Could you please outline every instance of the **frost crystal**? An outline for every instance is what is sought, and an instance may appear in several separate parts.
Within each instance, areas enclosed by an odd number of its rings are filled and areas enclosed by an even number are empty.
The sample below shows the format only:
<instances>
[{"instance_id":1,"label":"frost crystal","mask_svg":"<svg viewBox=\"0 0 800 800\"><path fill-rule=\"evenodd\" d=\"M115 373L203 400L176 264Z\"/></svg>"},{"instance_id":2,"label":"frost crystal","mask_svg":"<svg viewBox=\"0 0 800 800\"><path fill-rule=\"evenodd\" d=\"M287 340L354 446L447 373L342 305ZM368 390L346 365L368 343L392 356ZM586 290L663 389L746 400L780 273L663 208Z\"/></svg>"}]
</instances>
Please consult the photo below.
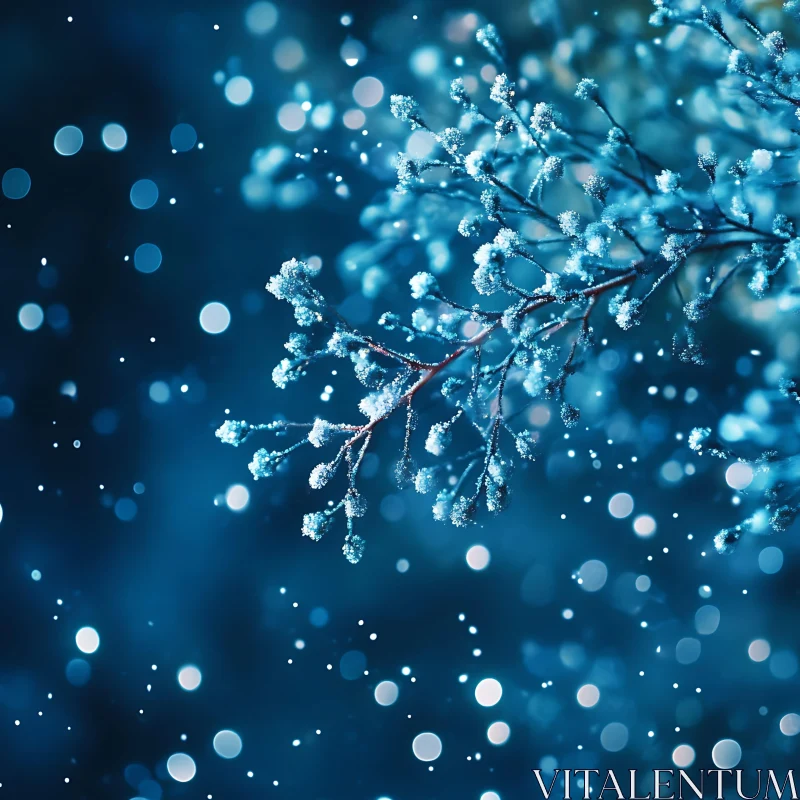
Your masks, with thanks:
<instances>
[{"instance_id":1,"label":"frost crystal","mask_svg":"<svg viewBox=\"0 0 800 800\"><path fill-rule=\"evenodd\" d=\"M250 426L243 420L241 421L227 420L216 430L216 436L224 443L238 446L246 437L250 430Z\"/></svg>"},{"instance_id":2,"label":"frost crystal","mask_svg":"<svg viewBox=\"0 0 800 800\"><path fill-rule=\"evenodd\" d=\"M679 176L669 170L664 169L655 179L658 189L665 194L674 194L679 188Z\"/></svg>"},{"instance_id":3,"label":"frost crystal","mask_svg":"<svg viewBox=\"0 0 800 800\"><path fill-rule=\"evenodd\" d=\"M248 467L255 480L273 476L276 468L281 460L281 454L267 451L266 449L261 448L254 453L253 458Z\"/></svg>"},{"instance_id":4,"label":"frost crystal","mask_svg":"<svg viewBox=\"0 0 800 800\"><path fill-rule=\"evenodd\" d=\"M703 444L711 435L711 428L701 428L697 427L691 430L688 440L689 448L696 452L701 452L703 448Z\"/></svg>"},{"instance_id":5,"label":"frost crystal","mask_svg":"<svg viewBox=\"0 0 800 800\"><path fill-rule=\"evenodd\" d=\"M474 150L465 158L465 168L470 176L478 180L488 180L488 176L492 171L491 163L486 153L480 150Z\"/></svg>"},{"instance_id":6,"label":"frost crystal","mask_svg":"<svg viewBox=\"0 0 800 800\"><path fill-rule=\"evenodd\" d=\"M390 97L390 109L392 114L399 120L410 124L414 128L423 126L419 117L419 107L417 102L413 98L408 96L395 94Z\"/></svg>"},{"instance_id":7,"label":"frost crystal","mask_svg":"<svg viewBox=\"0 0 800 800\"><path fill-rule=\"evenodd\" d=\"M452 440L452 434L451 427L445 423L436 423L430 429L425 444L425 449L434 456L440 456L445 450Z\"/></svg>"},{"instance_id":8,"label":"frost crystal","mask_svg":"<svg viewBox=\"0 0 800 800\"><path fill-rule=\"evenodd\" d=\"M330 442L333 434L337 427L322 419L316 419L308 435L309 442L316 448L322 447Z\"/></svg>"},{"instance_id":9,"label":"frost crystal","mask_svg":"<svg viewBox=\"0 0 800 800\"><path fill-rule=\"evenodd\" d=\"M642 308L642 304L640 300L634 298L620 302L616 315L616 321L620 328L624 330L629 330L641 322Z\"/></svg>"},{"instance_id":10,"label":"frost crystal","mask_svg":"<svg viewBox=\"0 0 800 800\"><path fill-rule=\"evenodd\" d=\"M575 95L578 99L596 101L599 96L599 88L597 83L593 79L585 78L578 82L575 92Z\"/></svg>"},{"instance_id":11,"label":"frost crystal","mask_svg":"<svg viewBox=\"0 0 800 800\"><path fill-rule=\"evenodd\" d=\"M439 290L437 282L435 277L429 273L425 272L421 272L410 278L411 296L416 300L421 300L428 296L436 294Z\"/></svg>"},{"instance_id":12,"label":"frost crystal","mask_svg":"<svg viewBox=\"0 0 800 800\"><path fill-rule=\"evenodd\" d=\"M586 194L594 199L604 203L610 187L607 181L602 177L597 175L593 175L583 184L583 188Z\"/></svg>"},{"instance_id":13,"label":"frost crystal","mask_svg":"<svg viewBox=\"0 0 800 800\"><path fill-rule=\"evenodd\" d=\"M535 131L542 135L557 127L557 123L555 111L551 105L543 102L538 102L534 108L534 112L530 120L531 124Z\"/></svg>"},{"instance_id":14,"label":"frost crystal","mask_svg":"<svg viewBox=\"0 0 800 800\"><path fill-rule=\"evenodd\" d=\"M490 98L495 102L510 106L512 103L515 92L515 87L514 83L510 81L504 72L496 76L490 91Z\"/></svg>"},{"instance_id":15,"label":"frost crystal","mask_svg":"<svg viewBox=\"0 0 800 800\"><path fill-rule=\"evenodd\" d=\"M309 537L314 541L320 540L328 530L332 523L332 518L323 512L314 512L303 515L302 534Z\"/></svg>"},{"instance_id":16,"label":"frost crystal","mask_svg":"<svg viewBox=\"0 0 800 800\"><path fill-rule=\"evenodd\" d=\"M356 534L348 534L343 545L342 550L348 562L352 564L357 564L363 556L365 547L365 542L363 538Z\"/></svg>"},{"instance_id":17,"label":"frost crystal","mask_svg":"<svg viewBox=\"0 0 800 800\"><path fill-rule=\"evenodd\" d=\"M571 210L559 213L558 220L561 231L566 235L571 237L575 237L579 235L581 231L581 219L579 213Z\"/></svg>"},{"instance_id":18,"label":"frost crystal","mask_svg":"<svg viewBox=\"0 0 800 800\"><path fill-rule=\"evenodd\" d=\"M476 35L476 39L496 61L502 61L503 43L494 25L489 24L477 30Z\"/></svg>"}]
</instances>

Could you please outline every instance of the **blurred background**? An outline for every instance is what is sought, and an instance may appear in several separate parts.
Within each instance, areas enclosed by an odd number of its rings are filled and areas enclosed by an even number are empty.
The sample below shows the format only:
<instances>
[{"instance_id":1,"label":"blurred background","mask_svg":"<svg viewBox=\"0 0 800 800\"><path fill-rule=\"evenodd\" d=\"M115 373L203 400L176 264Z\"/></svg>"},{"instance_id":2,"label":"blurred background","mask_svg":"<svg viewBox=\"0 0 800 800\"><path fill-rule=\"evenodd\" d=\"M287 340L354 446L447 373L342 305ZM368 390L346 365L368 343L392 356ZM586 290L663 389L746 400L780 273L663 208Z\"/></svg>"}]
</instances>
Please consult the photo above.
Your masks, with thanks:
<instances>
[{"instance_id":1,"label":"blurred background","mask_svg":"<svg viewBox=\"0 0 800 800\"><path fill-rule=\"evenodd\" d=\"M555 412L542 404L529 412L545 443L540 459L515 477L515 499L507 514L466 530L434 524L428 498L396 490L390 474L402 440L402 421L388 424L363 468L373 503L361 526L369 545L360 566L342 559L340 531L315 544L300 535L301 514L316 509L303 459L270 482L249 480L250 448L223 448L213 434L224 419L353 419L357 395L323 371L281 393L269 377L293 324L290 310L263 291L267 278L290 256L322 259L321 284L357 323L398 304L410 271L425 267L413 242L375 251L368 229L394 179L391 159L399 149L425 148L388 114L388 94L412 91L446 117L442 93L460 56L482 62L473 40L477 25L493 20L507 38L512 60L534 84L547 62L566 86L575 76L572 55L622 70L641 39L650 41L646 3L516 2L311 3L75 2L3 7L0 43L6 121L0 130L0 508L0 559L4 646L0 655L0 792L10 797L406 799L509 800L537 795L530 769L712 767L711 750L719 740L735 740L743 768L784 768L794 761L797 702L797 546L790 533L770 542L751 536L730 559L713 553L712 534L741 518L748 481L724 462L697 458L684 446L689 429L723 418L730 432L757 431L760 442L796 443L796 425L774 390L777 363L797 361L798 331L741 315L734 300L706 339L716 356L712 370L701 373L670 357L670 335L608 329L602 357L580 380L581 391L601 390L583 428L566 436Z\"/></svg>"}]
</instances>

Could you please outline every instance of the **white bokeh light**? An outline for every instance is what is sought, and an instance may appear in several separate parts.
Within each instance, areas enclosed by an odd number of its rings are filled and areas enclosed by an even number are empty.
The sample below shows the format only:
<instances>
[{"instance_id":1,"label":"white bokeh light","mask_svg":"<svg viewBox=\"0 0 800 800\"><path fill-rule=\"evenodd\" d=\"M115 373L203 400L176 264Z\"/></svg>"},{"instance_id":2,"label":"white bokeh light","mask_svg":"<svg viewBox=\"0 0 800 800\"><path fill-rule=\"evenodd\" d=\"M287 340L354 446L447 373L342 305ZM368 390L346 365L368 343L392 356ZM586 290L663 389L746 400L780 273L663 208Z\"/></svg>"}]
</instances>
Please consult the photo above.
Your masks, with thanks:
<instances>
[{"instance_id":1,"label":"white bokeh light","mask_svg":"<svg viewBox=\"0 0 800 800\"><path fill-rule=\"evenodd\" d=\"M490 743L496 746L504 745L508 740L510 736L510 727L506 722L498 721L491 724L487 730L487 737Z\"/></svg>"},{"instance_id":2,"label":"white bokeh light","mask_svg":"<svg viewBox=\"0 0 800 800\"><path fill-rule=\"evenodd\" d=\"M117 123L108 123L102 130L101 136L103 144L107 149L113 152L117 152L122 150L126 147L128 139L127 133L124 127Z\"/></svg>"},{"instance_id":3,"label":"white bokeh light","mask_svg":"<svg viewBox=\"0 0 800 800\"><path fill-rule=\"evenodd\" d=\"M769 656L771 651L771 647L768 641L764 639L756 639L749 644L748 651L748 655L752 661L759 663L765 661Z\"/></svg>"},{"instance_id":4,"label":"white bokeh light","mask_svg":"<svg viewBox=\"0 0 800 800\"><path fill-rule=\"evenodd\" d=\"M611 752L618 752L626 747L629 739L629 732L627 726L619 722L611 722L602 729L600 737L601 744L606 751Z\"/></svg>"},{"instance_id":5,"label":"white bokeh light","mask_svg":"<svg viewBox=\"0 0 800 800\"><path fill-rule=\"evenodd\" d=\"M721 615L719 610L716 606L710 605L704 605L698 609L695 615L695 627L698 633L702 635L711 635L716 631L720 623Z\"/></svg>"},{"instance_id":6,"label":"white bokeh light","mask_svg":"<svg viewBox=\"0 0 800 800\"><path fill-rule=\"evenodd\" d=\"M477 701L481 706L488 707L494 706L500 701L503 691L502 686L499 681L493 678L487 678L480 681L475 688L475 696Z\"/></svg>"},{"instance_id":7,"label":"white bokeh light","mask_svg":"<svg viewBox=\"0 0 800 800\"><path fill-rule=\"evenodd\" d=\"M234 76L227 81L224 91L226 99L232 104L238 106L246 105L252 99L253 93L253 84L249 79L243 76Z\"/></svg>"},{"instance_id":8,"label":"white bokeh light","mask_svg":"<svg viewBox=\"0 0 800 800\"><path fill-rule=\"evenodd\" d=\"M203 681L203 676L199 669L193 664L187 664L178 669L178 683L181 688L188 692L193 692Z\"/></svg>"},{"instance_id":9,"label":"white bokeh light","mask_svg":"<svg viewBox=\"0 0 800 800\"><path fill-rule=\"evenodd\" d=\"M610 498L608 505L609 512L614 518L621 519L628 517L632 513L634 506L634 502L632 496L626 493L617 493Z\"/></svg>"},{"instance_id":10,"label":"white bokeh light","mask_svg":"<svg viewBox=\"0 0 800 800\"><path fill-rule=\"evenodd\" d=\"M485 546L477 544L469 548L466 555L466 561L469 567L476 571L480 571L484 569L489 565L491 558L489 550Z\"/></svg>"},{"instance_id":11,"label":"white bokeh light","mask_svg":"<svg viewBox=\"0 0 800 800\"><path fill-rule=\"evenodd\" d=\"M277 114L278 122L283 129L289 132L295 132L301 130L304 126L306 122L306 114L301 105L295 102L287 102L280 107Z\"/></svg>"},{"instance_id":12,"label":"white bokeh light","mask_svg":"<svg viewBox=\"0 0 800 800\"><path fill-rule=\"evenodd\" d=\"M741 759L742 753L741 747L735 740L729 739L724 739L717 742L712 749L712 759L716 767L720 769L731 769L737 766Z\"/></svg>"},{"instance_id":13,"label":"white bokeh light","mask_svg":"<svg viewBox=\"0 0 800 800\"><path fill-rule=\"evenodd\" d=\"M100 638L98 633L93 627L83 627L77 631L75 639L78 649L82 652L88 654L94 653L98 649L100 642Z\"/></svg>"},{"instance_id":14,"label":"white bokeh light","mask_svg":"<svg viewBox=\"0 0 800 800\"><path fill-rule=\"evenodd\" d=\"M195 691L200 685L202 681L202 675L200 669L194 665L185 665L178 670L177 677L178 682L182 689L186 691Z\"/></svg>"},{"instance_id":15,"label":"white bokeh light","mask_svg":"<svg viewBox=\"0 0 800 800\"><path fill-rule=\"evenodd\" d=\"M773 546L769 546L762 549L758 556L758 561L759 567L764 574L775 574L781 570L784 560L783 552L780 548Z\"/></svg>"},{"instance_id":16,"label":"white bokeh light","mask_svg":"<svg viewBox=\"0 0 800 800\"><path fill-rule=\"evenodd\" d=\"M438 759L442 752L442 743L440 739L436 734L429 732L424 732L416 736L412 743L412 750L417 759L425 762L429 762Z\"/></svg>"},{"instance_id":17,"label":"white bokeh light","mask_svg":"<svg viewBox=\"0 0 800 800\"><path fill-rule=\"evenodd\" d=\"M234 484L226 491L225 500L228 508L234 511L239 512L245 510L249 504L250 494L248 488L241 484Z\"/></svg>"},{"instance_id":18,"label":"white bokeh light","mask_svg":"<svg viewBox=\"0 0 800 800\"><path fill-rule=\"evenodd\" d=\"M81 130L75 126L69 125L59 129L54 138L54 148L61 156L72 156L79 152L83 144L83 134Z\"/></svg>"},{"instance_id":19,"label":"white bokeh light","mask_svg":"<svg viewBox=\"0 0 800 800\"><path fill-rule=\"evenodd\" d=\"M748 465L741 462L735 462L728 467L725 474L725 480L729 487L735 490L740 491L748 487L753 480L754 476L752 468Z\"/></svg>"},{"instance_id":20,"label":"white bokeh light","mask_svg":"<svg viewBox=\"0 0 800 800\"><path fill-rule=\"evenodd\" d=\"M374 697L377 703L382 706L392 706L396 701L399 694L399 688L395 682L387 680L379 683L374 690Z\"/></svg>"},{"instance_id":21,"label":"white bokeh light","mask_svg":"<svg viewBox=\"0 0 800 800\"><path fill-rule=\"evenodd\" d=\"M673 762L678 768L682 769L690 767L694 763L695 757L695 751L693 747L687 744L681 744L674 749L672 755Z\"/></svg>"},{"instance_id":22,"label":"white bokeh light","mask_svg":"<svg viewBox=\"0 0 800 800\"><path fill-rule=\"evenodd\" d=\"M159 195L159 191L156 183L149 179L140 179L133 184L130 191L130 200L132 205L139 210L146 210L152 208L158 200Z\"/></svg>"},{"instance_id":23,"label":"white bokeh light","mask_svg":"<svg viewBox=\"0 0 800 800\"><path fill-rule=\"evenodd\" d=\"M354 99L361 107L370 108L378 104L384 96L384 88L382 83L378 78L367 76L359 79L354 86L352 93Z\"/></svg>"},{"instance_id":24,"label":"white bokeh light","mask_svg":"<svg viewBox=\"0 0 800 800\"><path fill-rule=\"evenodd\" d=\"M21 327L25 330L30 332L38 330L41 326L44 320L44 313L42 307L35 303L27 303L20 308L18 314L18 320Z\"/></svg>"},{"instance_id":25,"label":"white bokeh light","mask_svg":"<svg viewBox=\"0 0 800 800\"><path fill-rule=\"evenodd\" d=\"M577 700L580 705L585 708L592 708L599 702L600 696L600 692L597 686L593 684L586 684L581 686L577 693Z\"/></svg>"},{"instance_id":26,"label":"white bokeh light","mask_svg":"<svg viewBox=\"0 0 800 800\"><path fill-rule=\"evenodd\" d=\"M292 37L287 37L277 42L273 51L273 58L277 67L283 71L290 72L299 68L304 62L306 57L304 47L300 41Z\"/></svg>"},{"instance_id":27,"label":"white bokeh light","mask_svg":"<svg viewBox=\"0 0 800 800\"><path fill-rule=\"evenodd\" d=\"M608 575L608 570L604 562L594 559L585 562L581 567L578 574L581 588L585 591L590 592L596 592L603 588L607 581Z\"/></svg>"},{"instance_id":28,"label":"white bokeh light","mask_svg":"<svg viewBox=\"0 0 800 800\"><path fill-rule=\"evenodd\" d=\"M170 776L175 780L182 783L189 782L195 777L196 771L196 766L194 760L188 755L184 753L175 753L168 758L167 763L167 770Z\"/></svg>"},{"instance_id":29,"label":"white bokeh light","mask_svg":"<svg viewBox=\"0 0 800 800\"><path fill-rule=\"evenodd\" d=\"M800 716L796 713L789 713L782 717L779 724L780 731L786 736L792 737L800 733Z\"/></svg>"},{"instance_id":30,"label":"white bokeh light","mask_svg":"<svg viewBox=\"0 0 800 800\"><path fill-rule=\"evenodd\" d=\"M232 759L238 757L242 750L242 741L240 736L234 731L227 729L219 731L214 737L213 744L215 752L221 757L227 759Z\"/></svg>"},{"instance_id":31,"label":"white bokeh light","mask_svg":"<svg viewBox=\"0 0 800 800\"><path fill-rule=\"evenodd\" d=\"M260 0L251 5L245 12L245 24L249 32L256 36L263 36L270 32L275 26L279 16L277 8L271 3L264 0Z\"/></svg>"},{"instance_id":32,"label":"white bokeh light","mask_svg":"<svg viewBox=\"0 0 800 800\"><path fill-rule=\"evenodd\" d=\"M199 316L200 325L205 332L216 335L224 332L228 327L231 320L230 310L223 304L217 301L206 304L202 309Z\"/></svg>"},{"instance_id":33,"label":"white bokeh light","mask_svg":"<svg viewBox=\"0 0 800 800\"><path fill-rule=\"evenodd\" d=\"M649 515L644 514L636 517L633 524L633 529L637 536L644 538L649 538L655 534L657 526L655 519Z\"/></svg>"}]
</instances>

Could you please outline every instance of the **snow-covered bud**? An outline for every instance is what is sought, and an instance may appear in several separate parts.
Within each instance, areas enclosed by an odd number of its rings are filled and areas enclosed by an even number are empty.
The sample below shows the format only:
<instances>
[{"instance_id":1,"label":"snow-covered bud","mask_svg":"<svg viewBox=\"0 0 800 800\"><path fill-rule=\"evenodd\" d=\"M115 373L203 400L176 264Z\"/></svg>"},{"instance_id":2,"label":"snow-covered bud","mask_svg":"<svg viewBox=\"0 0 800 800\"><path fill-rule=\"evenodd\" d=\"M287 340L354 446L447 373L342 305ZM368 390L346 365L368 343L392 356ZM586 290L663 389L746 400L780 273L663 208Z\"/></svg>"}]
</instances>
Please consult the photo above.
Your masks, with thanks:
<instances>
[{"instance_id":1,"label":"snow-covered bud","mask_svg":"<svg viewBox=\"0 0 800 800\"><path fill-rule=\"evenodd\" d=\"M495 124L495 131L496 139L498 142L513 132L516 128L516 124L512 118L506 115L502 115Z\"/></svg>"},{"instance_id":2,"label":"snow-covered bud","mask_svg":"<svg viewBox=\"0 0 800 800\"><path fill-rule=\"evenodd\" d=\"M655 179L658 189L664 194L674 194L680 187L680 176L670 170L664 169Z\"/></svg>"},{"instance_id":3,"label":"snow-covered bud","mask_svg":"<svg viewBox=\"0 0 800 800\"><path fill-rule=\"evenodd\" d=\"M440 456L450 444L452 440L452 436L451 425L447 423L437 422L430 429L425 444L425 450L435 456Z\"/></svg>"},{"instance_id":4,"label":"snow-covered bud","mask_svg":"<svg viewBox=\"0 0 800 800\"><path fill-rule=\"evenodd\" d=\"M481 230L481 222L479 218L468 219L464 218L458 223L458 231L460 235L466 238L479 235Z\"/></svg>"},{"instance_id":5,"label":"snow-covered bud","mask_svg":"<svg viewBox=\"0 0 800 800\"><path fill-rule=\"evenodd\" d=\"M670 234L665 241L660 249L661 255L668 261L672 263L683 261L689 253L694 239L684 234Z\"/></svg>"},{"instance_id":6,"label":"snow-covered bud","mask_svg":"<svg viewBox=\"0 0 800 800\"><path fill-rule=\"evenodd\" d=\"M490 98L495 102L511 107L513 103L516 87L514 83L510 81L505 73L501 73L496 76L493 84L490 90Z\"/></svg>"},{"instance_id":7,"label":"snow-covered bud","mask_svg":"<svg viewBox=\"0 0 800 800\"><path fill-rule=\"evenodd\" d=\"M615 321L624 330L629 330L637 325L641 322L643 311L641 300L633 298L620 302L616 308Z\"/></svg>"},{"instance_id":8,"label":"snow-covered bud","mask_svg":"<svg viewBox=\"0 0 800 800\"><path fill-rule=\"evenodd\" d=\"M564 173L564 168L562 159L555 156L550 156L545 159L539 172L540 176L544 181L549 182L560 179Z\"/></svg>"},{"instance_id":9,"label":"snow-covered bud","mask_svg":"<svg viewBox=\"0 0 800 800\"><path fill-rule=\"evenodd\" d=\"M477 511L476 503L472 500L463 496L459 496L453 504L450 513L450 521L457 527L465 527L473 522Z\"/></svg>"},{"instance_id":10,"label":"snow-covered bud","mask_svg":"<svg viewBox=\"0 0 800 800\"><path fill-rule=\"evenodd\" d=\"M564 426L570 428L574 427L578 424L580 417L580 410L573 405L565 402L561 405L560 414Z\"/></svg>"},{"instance_id":11,"label":"snow-covered bud","mask_svg":"<svg viewBox=\"0 0 800 800\"><path fill-rule=\"evenodd\" d=\"M333 435L337 428L336 426L322 419L316 419L311 429L308 434L308 440L315 448L319 448L327 444L331 441Z\"/></svg>"},{"instance_id":12,"label":"snow-covered bud","mask_svg":"<svg viewBox=\"0 0 800 800\"><path fill-rule=\"evenodd\" d=\"M769 522L774 531L779 532L785 532L794 522L798 515L799 508L787 505L782 505L774 511L770 518Z\"/></svg>"},{"instance_id":13,"label":"snow-covered bud","mask_svg":"<svg viewBox=\"0 0 800 800\"><path fill-rule=\"evenodd\" d=\"M484 181L488 180L487 176L493 173L492 165L486 153L480 150L474 150L465 158L465 167L468 174L475 179L479 181Z\"/></svg>"},{"instance_id":14,"label":"snow-covered bud","mask_svg":"<svg viewBox=\"0 0 800 800\"><path fill-rule=\"evenodd\" d=\"M316 489L323 488L334 476L339 463L338 459L328 463L320 463L313 468L309 476L309 484L311 488Z\"/></svg>"},{"instance_id":15,"label":"snow-covered bud","mask_svg":"<svg viewBox=\"0 0 800 800\"><path fill-rule=\"evenodd\" d=\"M504 46L495 26L490 23L476 31L476 39L496 61L502 61Z\"/></svg>"},{"instance_id":16,"label":"snow-covered bud","mask_svg":"<svg viewBox=\"0 0 800 800\"><path fill-rule=\"evenodd\" d=\"M419 272L410 279L411 295L414 300L421 300L439 293L439 288L437 280L431 273L425 272Z\"/></svg>"},{"instance_id":17,"label":"snow-covered bud","mask_svg":"<svg viewBox=\"0 0 800 800\"><path fill-rule=\"evenodd\" d=\"M363 345L363 341L361 339L343 328L340 328L335 330L328 342L326 348L328 352L337 357L342 358L349 356L352 350Z\"/></svg>"},{"instance_id":18,"label":"snow-covered bud","mask_svg":"<svg viewBox=\"0 0 800 800\"><path fill-rule=\"evenodd\" d=\"M309 346L309 338L304 333L292 332L284 346L295 358L299 359L306 358L309 354L308 348Z\"/></svg>"},{"instance_id":19,"label":"snow-covered bud","mask_svg":"<svg viewBox=\"0 0 800 800\"><path fill-rule=\"evenodd\" d=\"M521 457L527 460L535 461L535 451L536 441L533 435L530 431L524 431L515 437L515 442L517 450Z\"/></svg>"},{"instance_id":20,"label":"snow-covered bud","mask_svg":"<svg viewBox=\"0 0 800 800\"><path fill-rule=\"evenodd\" d=\"M270 452L263 448L261 448L254 453L252 461L248 464L248 468L255 479L271 477L275 474L276 469L285 457L285 454L280 452Z\"/></svg>"},{"instance_id":21,"label":"snow-covered bud","mask_svg":"<svg viewBox=\"0 0 800 800\"><path fill-rule=\"evenodd\" d=\"M773 234L782 238L791 238L795 233L795 227L793 222L784 214L778 213L774 218L772 224L772 230Z\"/></svg>"},{"instance_id":22,"label":"snow-covered bud","mask_svg":"<svg viewBox=\"0 0 800 800\"><path fill-rule=\"evenodd\" d=\"M474 255L474 260L477 266L472 279L473 285L480 294L488 296L502 289L504 284L504 269L505 257L501 251L491 243L487 243L480 246Z\"/></svg>"},{"instance_id":23,"label":"snow-covered bud","mask_svg":"<svg viewBox=\"0 0 800 800\"><path fill-rule=\"evenodd\" d=\"M466 89L462 78L455 78L450 85L450 96L453 101L463 105L468 105L471 103L471 99Z\"/></svg>"},{"instance_id":24,"label":"snow-covered bud","mask_svg":"<svg viewBox=\"0 0 800 800\"><path fill-rule=\"evenodd\" d=\"M413 97L395 94L390 97L390 110L394 117L401 121L409 123L413 129L424 126L419 114L419 107L417 102Z\"/></svg>"},{"instance_id":25,"label":"snow-covered bud","mask_svg":"<svg viewBox=\"0 0 800 800\"><path fill-rule=\"evenodd\" d=\"M302 534L309 537L314 541L319 541L329 529L332 523L332 517L324 512L312 512L304 515L302 526Z\"/></svg>"},{"instance_id":26,"label":"snow-covered bud","mask_svg":"<svg viewBox=\"0 0 800 800\"><path fill-rule=\"evenodd\" d=\"M711 151L698 155L698 165L705 173L711 183L714 183L716 179L716 171L718 164L718 157L716 153Z\"/></svg>"},{"instance_id":27,"label":"snow-covered bud","mask_svg":"<svg viewBox=\"0 0 800 800\"><path fill-rule=\"evenodd\" d=\"M708 440L711 435L711 429L707 427L694 427L690 433L688 439L688 445L693 452L702 453L704 443Z\"/></svg>"},{"instance_id":28,"label":"snow-covered bud","mask_svg":"<svg viewBox=\"0 0 800 800\"><path fill-rule=\"evenodd\" d=\"M458 128L448 127L437 137L444 149L451 155L455 155L464 144L464 135Z\"/></svg>"},{"instance_id":29,"label":"snow-covered bud","mask_svg":"<svg viewBox=\"0 0 800 800\"><path fill-rule=\"evenodd\" d=\"M599 97L599 85L592 79L584 78L579 81L576 87L575 93L575 97L581 100L588 100L596 102Z\"/></svg>"},{"instance_id":30,"label":"snow-covered bud","mask_svg":"<svg viewBox=\"0 0 800 800\"><path fill-rule=\"evenodd\" d=\"M480 197L481 203L485 210L490 220L499 212L501 203L500 196L498 192L494 189L487 189L482 192Z\"/></svg>"},{"instance_id":31,"label":"snow-covered bud","mask_svg":"<svg viewBox=\"0 0 800 800\"><path fill-rule=\"evenodd\" d=\"M749 57L740 50L736 49L730 52L727 68L727 72L734 74L741 74L749 76L753 74L753 64Z\"/></svg>"},{"instance_id":32,"label":"snow-covered bud","mask_svg":"<svg viewBox=\"0 0 800 800\"><path fill-rule=\"evenodd\" d=\"M425 494L431 491L435 486L435 471L430 468L421 468L416 474L414 478L414 485L415 489L418 493Z\"/></svg>"},{"instance_id":33,"label":"snow-covered bud","mask_svg":"<svg viewBox=\"0 0 800 800\"><path fill-rule=\"evenodd\" d=\"M349 488L344 500L345 513L348 518L358 518L362 517L366 514L368 505L366 500L356 489Z\"/></svg>"},{"instance_id":34,"label":"snow-covered bud","mask_svg":"<svg viewBox=\"0 0 800 800\"><path fill-rule=\"evenodd\" d=\"M287 358L280 361L273 369L271 377L276 387L283 389L291 382L297 381L303 373L296 363Z\"/></svg>"},{"instance_id":35,"label":"snow-covered bud","mask_svg":"<svg viewBox=\"0 0 800 800\"><path fill-rule=\"evenodd\" d=\"M604 204L610 187L607 181L601 176L595 174L590 177L583 185L584 192L590 197Z\"/></svg>"},{"instance_id":36,"label":"snow-covered bud","mask_svg":"<svg viewBox=\"0 0 800 800\"><path fill-rule=\"evenodd\" d=\"M365 547L365 542L363 538L356 534L348 534L345 539L342 549L343 554L349 563L356 564L360 561L363 556Z\"/></svg>"},{"instance_id":37,"label":"snow-covered bud","mask_svg":"<svg viewBox=\"0 0 800 800\"><path fill-rule=\"evenodd\" d=\"M552 105L542 102L538 102L534 108L534 112L530 119L531 124L535 131L541 135L548 133L549 131L557 128L557 120L556 113Z\"/></svg>"},{"instance_id":38,"label":"snow-covered bud","mask_svg":"<svg viewBox=\"0 0 800 800\"><path fill-rule=\"evenodd\" d=\"M572 237L576 237L580 235L581 231L581 218L579 213L573 210L569 210L558 214L558 220L561 231L567 236Z\"/></svg>"},{"instance_id":39,"label":"snow-covered bud","mask_svg":"<svg viewBox=\"0 0 800 800\"><path fill-rule=\"evenodd\" d=\"M709 294L701 292L693 299L686 303L684 307L684 312L687 318L692 322L698 322L707 317L710 312L712 299Z\"/></svg>"},{"instance_id":40,"label":"snow-covered bud","mask_svg":"<svg viewBox=\"0 0 800 800\"><path fill-rule=\"evenodd\" d=\"M734 527L720 530L714 537L714 546L718 553L725 555L731 554L735 550L742 533L742 527L738 525Z\"/></svg>"},{"instance_id":41,"label":"snow-covered bud","mask_svg":"<svg viewBox=\"0 0 800 800\"><path fill-rule=\"evenodd\" d=\"M223 443L229 444L235 447L242 443L252 429L246 421L226 420L215 432L216 437L220 439Z\"/></svg>"},{"instance_id":42,"label":"snow-covered bud","mask_svg":"<svg viewBox=\"0 0 800 800\"><path fill-rule=\"evenodd\" d=\"M452 506L452 495L446 490L442 488L437 495L436 500L432 508L433 516L436 521L444 521L448 519Z\"/></svg>"},{"instance_id":43,"label":"snow-covered bud","mask_svg":"<svg viewBox=\"0 0 800 800\"><path fill-rule=\"evenodd\" d=\"M788 47L785 39L783 35L780 31L774 31L763 38L762 42L769 55L776 61L782 60L788 51Z\"/></svg>"}]
</instances>

